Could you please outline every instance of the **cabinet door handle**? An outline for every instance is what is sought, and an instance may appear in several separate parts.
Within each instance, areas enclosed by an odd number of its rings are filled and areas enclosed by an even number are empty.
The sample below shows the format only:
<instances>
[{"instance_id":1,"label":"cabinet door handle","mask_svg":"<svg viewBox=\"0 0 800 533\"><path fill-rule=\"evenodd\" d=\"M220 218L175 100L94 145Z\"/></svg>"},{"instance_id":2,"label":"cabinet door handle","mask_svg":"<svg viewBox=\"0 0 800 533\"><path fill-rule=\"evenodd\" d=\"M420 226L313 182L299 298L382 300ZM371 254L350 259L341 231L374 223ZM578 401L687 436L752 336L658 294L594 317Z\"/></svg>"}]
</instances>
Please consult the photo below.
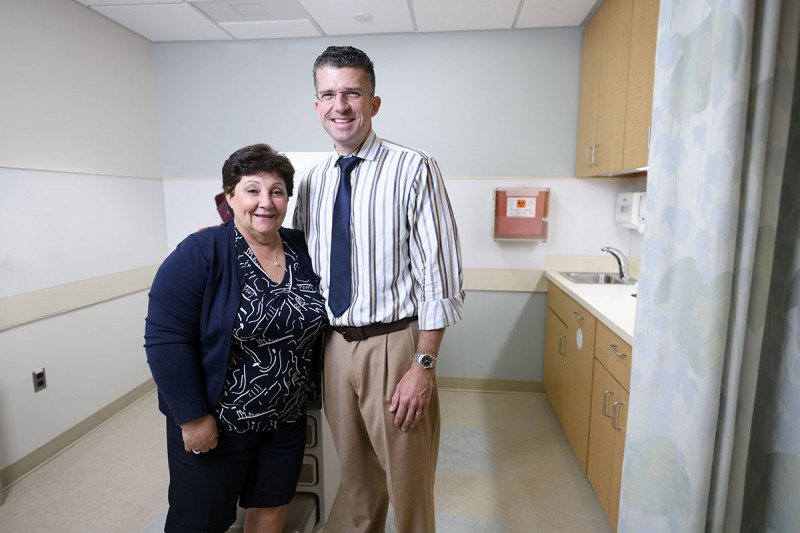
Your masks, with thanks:
<instances>
[{"instance_id":1,"label":"cabinet door handle","mask_svg":"<svg viewBox=\"0 0 800 533\"><path fill-rule=\"evenodd\" d=\"M572 315L576 320L582 320L584 319L582 315L579 313L573 310Z\"/></svg>"},{"instance_id":2,"label":"cabinet door handle","mask_svg":"<svg viewBox=\"0 0 800 533\"><path fill-rule=\"evenodd\" d=\"M596 158L596 154L599 147L599 146L600 145L596 144L592 146L592 150L591 165L592 167L597 166Z\"/></svg>"},{"instance_id":3,"label":"cabinet door handle","mask_svg":"<svg viewBox=\"0 0 800 533\"><path fill-rule=\"evenodd\" d=\"M624 428L617 425L618 417L619 410L624 403L625 402L619 401L618 402L614 402L612 410L611 423L613 429L620 431Z\"/></svg>"},{"instance_id":4,"label":"cabinet door handle","mask_svg":"<svg viewBox=\"0 0 800 533\"><path fill-rule=\"evenodd\" d=\"M565 336L560 336L559 339L558 347L558 351L559 355L565 356L566 354L563 350L563 342L568 338Z\"/></svg>"},{"instance_id":5,"label":"cabinet door handle","mask_svg":"<svg viewBox=\"0 0 800 533\"><path fill-rule=\"evenodd\" d=\"M607 417L612 417L610 416L612 415L607 412L607 402L609 395L613 395L613 391L607 390L604 391L604 392L602 408L602 414Z\"/></svg>"},{"instance_id":6,"label":"cabinet door handle","mask_svg":"<svg viewBox=\"0 0 800 533\"><path fill-rule=\"evenodd\" d=\"M590 157L589 152L593 150L592 146L588 146L586 147L585 156L585 164L588 168L592 166Z\"/></svg>"},{"instance_id":7,"label":"cabinet door handle","mask_svg":"<svg viewBox=\"0 0 800 533\"><path fill-rule=\"evenodd\" d=\"M618 346L615 344L610 344L609 346L612 352L617 356L622 358L627 357L628 353L618 351Z\"/></svg>"}]
</instances>

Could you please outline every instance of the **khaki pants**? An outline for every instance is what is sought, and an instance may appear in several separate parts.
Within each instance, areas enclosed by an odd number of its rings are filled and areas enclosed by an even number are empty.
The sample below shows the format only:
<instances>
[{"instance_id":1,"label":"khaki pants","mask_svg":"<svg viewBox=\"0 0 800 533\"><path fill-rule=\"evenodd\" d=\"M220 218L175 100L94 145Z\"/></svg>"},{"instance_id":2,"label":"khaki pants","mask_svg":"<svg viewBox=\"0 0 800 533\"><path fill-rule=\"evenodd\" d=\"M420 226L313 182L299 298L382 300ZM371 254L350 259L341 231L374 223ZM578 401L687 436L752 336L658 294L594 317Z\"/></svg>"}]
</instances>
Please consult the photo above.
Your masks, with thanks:
<instances>
[{"instance_id":1,"label":"khaki pants","mask_svg":"<svg viewBox=\"0 0 800 533\"><path fill-rule=\"evenodd\" d=\"M383 533L389 501L393 508L397 533L433 533L435 529L433 492L440 431L440 415L437 389L435 382L430 405L425 416L417 426L404 432L394 426L394 413L388 412L396 384L410 367L418 335L418 327L415 321L404 330L347 343L340 333L330 332L325 346L324 379L324 408L340 460L342 485L348 509L356 532Z\"/></svg>"}]
</instances>

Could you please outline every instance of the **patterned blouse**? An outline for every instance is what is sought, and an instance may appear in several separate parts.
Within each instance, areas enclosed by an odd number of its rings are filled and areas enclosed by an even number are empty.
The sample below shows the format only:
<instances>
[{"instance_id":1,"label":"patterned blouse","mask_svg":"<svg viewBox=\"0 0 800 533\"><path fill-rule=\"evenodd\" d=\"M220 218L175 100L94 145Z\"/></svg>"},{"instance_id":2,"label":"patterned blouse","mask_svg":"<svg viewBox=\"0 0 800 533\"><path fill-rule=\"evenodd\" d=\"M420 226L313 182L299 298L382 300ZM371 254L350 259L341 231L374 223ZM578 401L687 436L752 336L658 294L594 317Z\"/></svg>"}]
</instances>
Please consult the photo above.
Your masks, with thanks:
<instances>
[{"instance_id":1,"label":"patterned blouse","mask_svg":"<svg viewBox=\"0 0 800 533\"><path fill-rule=\"evenodd\" d=\"M258 432L274 429L283 423L294 422L305 417L307 392L312 378L312 346L327 325L326 309L316 281L304 272L291 245L283 241L286 260L284 279L279 283L272 281L265 273L248 244L238 230L234 227L238 266L242 283L241 302L232 337L229 365L224 389L216 409L221 430L236 432Z\"/></svg>"}]
</instances>

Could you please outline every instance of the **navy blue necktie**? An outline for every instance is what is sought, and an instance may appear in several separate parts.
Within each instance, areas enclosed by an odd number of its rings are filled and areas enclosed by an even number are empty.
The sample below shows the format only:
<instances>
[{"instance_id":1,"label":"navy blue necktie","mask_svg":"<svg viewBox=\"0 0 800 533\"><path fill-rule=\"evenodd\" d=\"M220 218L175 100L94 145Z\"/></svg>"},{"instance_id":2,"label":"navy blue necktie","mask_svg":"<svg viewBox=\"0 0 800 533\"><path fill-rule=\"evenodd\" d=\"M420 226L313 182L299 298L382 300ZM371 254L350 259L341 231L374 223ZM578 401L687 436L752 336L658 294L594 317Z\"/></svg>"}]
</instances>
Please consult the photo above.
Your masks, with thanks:
<instances>
[{"instance_id":1,"label":"navy blue necktie","mask_svg":"<svg viewBox=\"0 0 800 533\"><path fill-rule=\"evenodd\" d=\"M360 160L357 156L349 156L339 158L338 164L340 171L340 180L333 211L330 259L330 276L328 304L334 316L339 317L351 305L351 234L350 230L351 210L351 185L350 176L352 171Z\"/></svg>"}]
</instances>

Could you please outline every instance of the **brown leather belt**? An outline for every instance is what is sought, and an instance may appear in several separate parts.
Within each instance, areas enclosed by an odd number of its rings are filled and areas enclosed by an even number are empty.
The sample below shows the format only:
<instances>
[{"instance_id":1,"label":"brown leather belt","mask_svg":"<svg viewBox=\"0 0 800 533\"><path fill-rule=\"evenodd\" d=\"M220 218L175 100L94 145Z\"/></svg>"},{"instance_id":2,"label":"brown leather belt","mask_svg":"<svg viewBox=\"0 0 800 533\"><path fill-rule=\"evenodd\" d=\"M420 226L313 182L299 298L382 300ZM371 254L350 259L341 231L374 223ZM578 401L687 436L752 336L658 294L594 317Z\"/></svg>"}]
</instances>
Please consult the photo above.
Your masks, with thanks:
<instances>
[{"instance_id":1,"label":"brown leather belt","mask_svg":"<svg viewBox=\"0 0 800 533\"><path fill-rule=\"evenodd\" d=\"M386 323L376 323L358 327L332 326L331 329L343 335L345 341L350 342L364 340L370 337L386 334L393 332L399 331L406 328L408 324L417 320L416 316L402 319L394 322Z\"/></svg>"}]
</instances>

